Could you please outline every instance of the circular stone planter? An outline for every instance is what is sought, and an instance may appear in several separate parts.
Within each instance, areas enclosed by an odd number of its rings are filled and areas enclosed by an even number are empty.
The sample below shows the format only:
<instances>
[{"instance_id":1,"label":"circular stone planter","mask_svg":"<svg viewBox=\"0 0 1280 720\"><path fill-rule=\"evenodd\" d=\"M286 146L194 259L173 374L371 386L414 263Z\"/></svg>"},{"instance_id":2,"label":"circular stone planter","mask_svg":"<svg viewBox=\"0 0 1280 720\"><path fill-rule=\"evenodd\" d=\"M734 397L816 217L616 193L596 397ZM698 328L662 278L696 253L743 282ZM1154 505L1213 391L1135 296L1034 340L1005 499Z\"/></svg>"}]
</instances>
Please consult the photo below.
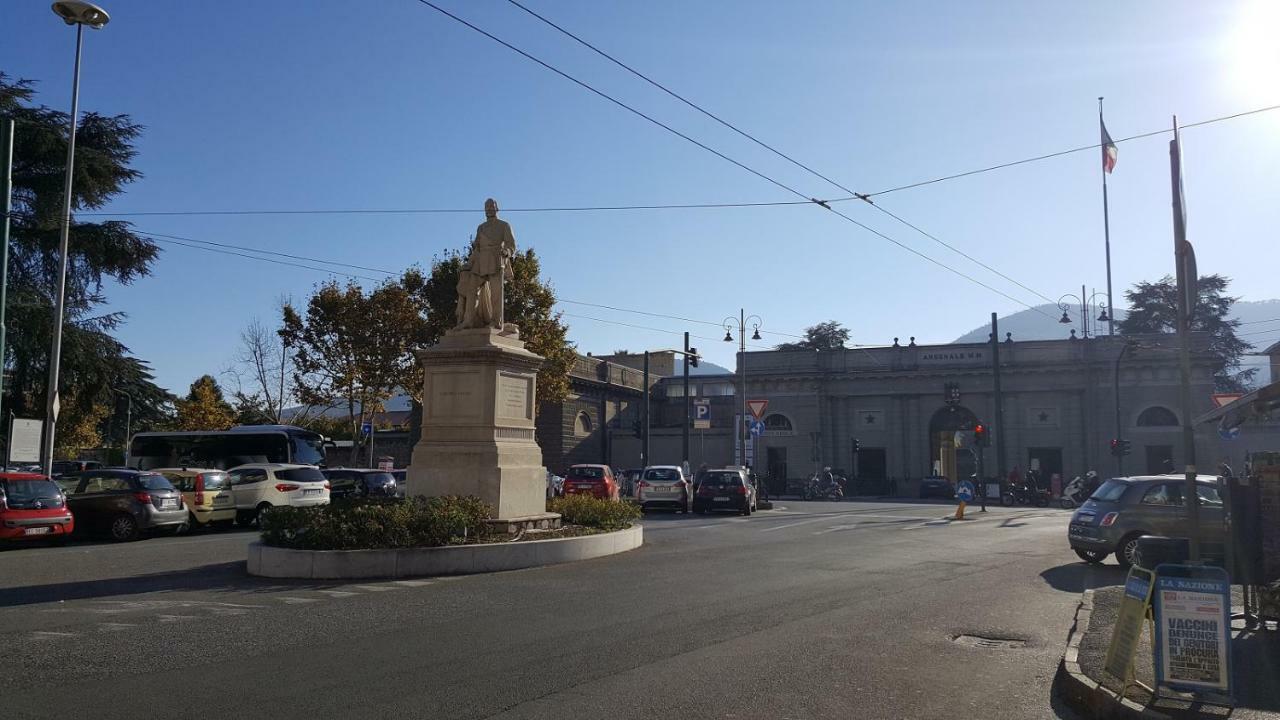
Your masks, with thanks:
<instances>
[{"instance_id":1,"label":"circular stone planter","mask_svg":"<svg viewBox=\"0 0 1280 720\"><path fill-rule=\"evenodd\" d=\"M256 542L249 546L247 568L250 575L277 578L333 579L399 578L421 576L453 575L504 571L583 560L625 552L640 547L643 541L643 527L637 524L625 530L586 536L515 542L421 548L326 551L301 550L275 547Z\"/></svg>"}]
</instances>

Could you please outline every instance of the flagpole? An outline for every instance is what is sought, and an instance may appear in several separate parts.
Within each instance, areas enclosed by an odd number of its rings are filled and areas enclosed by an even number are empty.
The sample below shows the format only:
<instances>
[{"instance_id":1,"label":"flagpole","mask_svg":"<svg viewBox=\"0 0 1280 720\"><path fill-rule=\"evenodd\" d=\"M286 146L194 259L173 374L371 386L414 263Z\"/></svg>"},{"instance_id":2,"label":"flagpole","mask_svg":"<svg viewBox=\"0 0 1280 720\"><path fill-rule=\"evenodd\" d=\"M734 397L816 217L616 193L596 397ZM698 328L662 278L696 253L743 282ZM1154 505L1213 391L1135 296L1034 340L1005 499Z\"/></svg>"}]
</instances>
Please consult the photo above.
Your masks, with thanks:
<instances>
[{"instance_id":1,"label":"flagpole","mask_svg":"<svg viewBox=\"0 0 1280 720\"><path fill-rule=\"evenodd\" d=\"M1190 539L1190 560L1194 563L1200 560L1200 524L1194 429L1192 417L1190 348L1191 338L1191 319L1195 306L1197 275L1192 247L1186 238L1186 211L1183 192L1181 151L1178 125L1176 114L1173 118L1173 138L1170 142L1170 151L1174 242L1177 286L1176 327L1179 341L1180 395L1185 486L1184 493Z\"/></svg>"},{"instance_id":2,"label":"flagpole","mask_svg":"<svg viewBox=\"0 0 1280 720\"><path fill-rule=\"evenodd\" d=\"M1113 337L1116 312L1112 292L1111 254L1109 232L1109 209L1105 162L1102 168L1102 187L1104 214L1104 228L1106 267L1107 291L1109 316L1108 325L1108 335ZM1103 113L1102 109L1103 97L1098 97L1100 129L1103 129ZM1102 149L1105 156L1108 149L1104 146Z\"/></svg>"}]
</instances>

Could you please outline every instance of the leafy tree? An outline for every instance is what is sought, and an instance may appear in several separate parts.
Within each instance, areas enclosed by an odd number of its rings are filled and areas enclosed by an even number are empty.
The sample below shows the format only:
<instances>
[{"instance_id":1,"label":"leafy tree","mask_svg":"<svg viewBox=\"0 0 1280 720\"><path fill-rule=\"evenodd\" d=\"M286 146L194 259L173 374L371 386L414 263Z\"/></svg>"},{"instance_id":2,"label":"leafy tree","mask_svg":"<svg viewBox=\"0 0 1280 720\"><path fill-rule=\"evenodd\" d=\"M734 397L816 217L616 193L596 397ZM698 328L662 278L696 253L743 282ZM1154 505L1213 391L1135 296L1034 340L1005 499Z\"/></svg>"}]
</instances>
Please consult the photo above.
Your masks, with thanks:
<instances>
[{"instance_id":1,"label":"leafy tree","mask_svg":"<svg viewBox=\"0 0 1280 720\"><path fill-rule=\"evenodd\" d=\"M513 280L507 282L504 294L504 320L519 327L520 337L528 350L545 358L538 374L536 393L538 402L558 402L567 397L569 390L569 373L577 357L576 350L567 339L568 328L561 322L561 314L553 309L556 299L552 286L540 279L540 262L535 252L531 248L516 253L512 260ZM415 289L427 311L424 345L434 344L455 324L456 289L462 254L455 251L434 259L430 276ZM420 368L415 368L416 374L403 380L402 386L418 408L421 403L422 382Z\"/></svg>"},{"instance_id":2,"label":"leafy tree","mask_svg":"<svg viewBox=\"0 0 1280 720\"><path fill-rule=\"evenodd\" d=\"M43 418L59 265L58 258L68 122L67 113L33 104L34 84L27 80L14 80L0 71L0 118L16 119L8 296L6 356L0 360L8 376L5 386L5 409L26 417ZM105 302L104 279L126 284L148 274L160 250L154 243L132 232L127 222L74 222L71 229L60 389L59 450L68 451L81 445L91 434L74 428L122 426L126 404L117 389L134 396L133 413L141 425L165 421L171 396L153 383L149 369L109 334L124 321L124 314L97 310ZM87 111L80 119L75 156L72 210L99 209L140 176L131 165L141 128L126 115L106 116Z\"/></svg>"},{"instance_id":3,"label":"leafy tree","mask_svg":"<svg viewBox=\"0 0 1280 720\"><path fill-rule=\"evenodd\" d=\"M796 342L778 344L776 350L828 350L842 348L849 339L851 332L836 320L831 320L806 328L804 332L805 338Z\"/></svg>"},{"instance_id":4,"label":"leafy tree","mask_svg":"<svg viewBox=\"0 0 1280 720\"><path fill-rule=\"evenodd\" d=\"M1257 369L1239 370L1240 359L1252 347L1237 337L1236 330L1241 322L1227 318L1232 305L1238 298L1225 295L1230 279L1215 274L1199 277L1197 301L1191 311L1190 326L1193 331L1202 331L1210 334L1210 350L1216 357L1214 377L1216 389L1220 392L1242 392L1253 379ZM1177 299L1176 280L1169 275L1156 282L1140 282L1125 293L1130 306L1127 316L1116 327L1123 334L1164 333L1176 333Z\"/></svg>"},{"instance_id":5,"label":"leafy tree","mask_svg":"<svg viewBox=\"0 0 1280 720\"><path fill-rule=\"evenodd\" d=\"M235 419L235 414L231 406L225 399L222 389L212 375L203 375L190 385L190 391L185 400L177 400L177 425L180 430L225 430L231 427Z\"/></svg>"},{"instance_id":6,"label":"leafy tree","mask_svg":"<svg viewBox=\"0 0 1280 720\"><path fill-rule=\"evenodd\" d=\"M304 316L288 302L283 307L283 326L281 337L292 353L294 387L299 400L308 405L325 408L345 405L353 437L358 435L360 416L381 406L412 373L416 360L412 353L425 336L426 326L420 296L410 291L423 285L421 274L410 270L400 282L385 282L366 295L360 286L353 283L342 286L332 281L320 286L308 301Z\"/></svg>"}]
</instances>

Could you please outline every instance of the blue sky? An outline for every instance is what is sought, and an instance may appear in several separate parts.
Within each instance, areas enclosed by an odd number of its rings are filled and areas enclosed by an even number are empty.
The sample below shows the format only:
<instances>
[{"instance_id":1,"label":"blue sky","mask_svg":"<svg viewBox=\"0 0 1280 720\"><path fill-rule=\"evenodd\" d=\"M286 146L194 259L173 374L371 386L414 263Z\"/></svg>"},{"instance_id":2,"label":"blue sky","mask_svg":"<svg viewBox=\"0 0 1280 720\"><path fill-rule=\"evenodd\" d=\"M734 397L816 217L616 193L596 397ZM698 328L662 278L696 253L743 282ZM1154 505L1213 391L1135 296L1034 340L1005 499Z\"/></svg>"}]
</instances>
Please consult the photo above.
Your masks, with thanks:
<instances>
[{"instance_id":1,"label":"blue sky","mask_svg":"<svg viewBox=\"0 0 1280 720\"><path fill-rule=\"evenodd\" d=\"M606 102L413 0L195 4L110 0L111 25L86 36L81 108L130 115L147 127L135 164L146 176L108 208L113 211L381 208L476 208L473 214L133 217L138 229L395 270L466 243L491 195L505 208L789 200L794 196ZM1096 97L1107 96L1107 126L1116 138L1195 121L1280 103L1280 51L1267 32L1280 18L1271 3L1217 3L681 2L613 3L526 0L533 8L781 150L862 193L1097 142ZM570 213L506 213L520 245L535 247L560 297L716 322L743 306L763 319L762 331L792 332L828 318L844 322L859 343L949 341L987 318L1025 307L939 268L813 205L768 208ZM1081 287L1105 289L1098 153L1092 151L879 197L877 203L1052 299ZM167 244L152 276L109 292L113 307L130 315L119 335L172 391L231 363L239 330L254 316L273 323L278 297L302 300L327 274ZM1202 271L1229 274L1235 294L1254 300L1275 297L1275 228L1280 226L1280 110L1185 131L1189 227ZM831 198L845 194L679 104L503 1L437 0L453 12L810 197ZM1115 288L1172 272L1167 145L1160 137L1123 143L1110 187ZM40 81L41 102L67 108L74 34L39 0L0 9L0 70ZM583 352L675 346L683 330L717 340L694 340L712 361L732 366L732 349L716 327L565 304L571 337ZM846 202L845 213L1030 305L1041 299L866 207ZM581 316L665 329L663 333L598 322Z\"/></svg>"}]
</instances>

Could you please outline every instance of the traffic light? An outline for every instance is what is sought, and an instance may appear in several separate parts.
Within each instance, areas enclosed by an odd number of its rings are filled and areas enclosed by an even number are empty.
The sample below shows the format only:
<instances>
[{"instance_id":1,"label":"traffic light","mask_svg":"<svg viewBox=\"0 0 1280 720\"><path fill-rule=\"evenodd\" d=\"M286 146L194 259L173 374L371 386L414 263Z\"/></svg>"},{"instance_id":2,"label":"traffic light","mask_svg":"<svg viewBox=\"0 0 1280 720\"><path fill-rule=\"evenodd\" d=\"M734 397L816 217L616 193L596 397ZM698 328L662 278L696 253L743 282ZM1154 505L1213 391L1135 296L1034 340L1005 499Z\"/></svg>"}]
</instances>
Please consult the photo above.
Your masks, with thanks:
<instances>
[{"instance_id":1,"label":"traffic light","mask_svg":"<svg viewBox=\"0 0 1280 720\"><path fill-rule=\"evenodd\" d=\"M1112 455L1118 457L1129 455L1131 452L1131 441L1122 439L1112 439L1110 446Z\"/></svg>"},{"instance_id":2,"label":"traffic light","mask_svg":"<svg viewBox=\"0 0 1280 720\"><path fill-rule=\"evenodd\" d=\"M699 364L699 359L697 347L690 347L687 351L691 354L687 356L687 360L691 368L697 368Z\"/></svg>"},{"instance_id":3,"label":"traffic light","mask_svg":"<svg viewBox=\"0 0 1280 720\"><path fill-rule=\"evenodd\" d=\"M856 438L853 441L852 449L855 454L860 452L860 440Z\"/></svg>"},{"instance_id":4,"label":"traffic light","mask_svg":"<svg viewBox=\"0 0 1280 720\"><path fill-rule=\"evenodd\" d=\"M989 440L988 429L981 423L975 425L973 433L975 447L985 447L989 445Z\"/></svg>"}]
</instances>

